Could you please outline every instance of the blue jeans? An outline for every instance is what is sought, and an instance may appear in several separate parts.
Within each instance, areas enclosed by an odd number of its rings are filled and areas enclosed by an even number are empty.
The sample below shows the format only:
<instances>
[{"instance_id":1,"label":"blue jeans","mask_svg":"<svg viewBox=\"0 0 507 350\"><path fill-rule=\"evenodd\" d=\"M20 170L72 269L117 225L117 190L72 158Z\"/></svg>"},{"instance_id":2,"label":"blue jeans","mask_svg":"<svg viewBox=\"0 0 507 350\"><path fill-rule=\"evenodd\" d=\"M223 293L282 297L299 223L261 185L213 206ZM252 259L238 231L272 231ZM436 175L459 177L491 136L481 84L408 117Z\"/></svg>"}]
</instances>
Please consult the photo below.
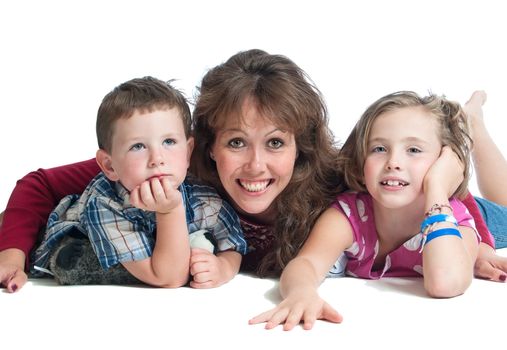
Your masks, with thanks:
<instances>
[{"instance_id":1,"label":"blue jeans","mask_svg":"<svg viewBox=\"0 0 507 350\"><path fill-rule=\"evenodd\" d=\"M483 198L475 197L478 206L482 214L488 228L495 240L495 244L497 249L503 248L507 247L507 207L499 205Z\"/></svg>"}]
</instances>

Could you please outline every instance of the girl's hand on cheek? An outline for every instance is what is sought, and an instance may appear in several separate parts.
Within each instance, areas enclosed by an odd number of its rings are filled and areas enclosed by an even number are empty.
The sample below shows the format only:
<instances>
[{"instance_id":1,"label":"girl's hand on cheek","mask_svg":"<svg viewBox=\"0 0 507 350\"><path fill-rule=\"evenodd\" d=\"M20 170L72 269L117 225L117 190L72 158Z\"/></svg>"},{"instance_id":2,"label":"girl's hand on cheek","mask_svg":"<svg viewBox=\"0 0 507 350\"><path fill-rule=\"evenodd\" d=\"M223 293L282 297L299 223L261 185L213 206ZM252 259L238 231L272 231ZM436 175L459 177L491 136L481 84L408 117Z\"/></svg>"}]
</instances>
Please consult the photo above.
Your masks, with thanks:
<instances>
[{"instance_id":1,"label":"girl's hand on cheek","mask_svg":"<svg viewBox=\"0 0 507 350\"><path fill-rule=\"evenodd\" d=\"M444 146L438 159L433 164L428 171L424 179L424 192L427 193L430 191L442 191L447 194L448 199L454 193L464 179L464 166L463 164L449 146Z\"/></svg>"}]
</instances>

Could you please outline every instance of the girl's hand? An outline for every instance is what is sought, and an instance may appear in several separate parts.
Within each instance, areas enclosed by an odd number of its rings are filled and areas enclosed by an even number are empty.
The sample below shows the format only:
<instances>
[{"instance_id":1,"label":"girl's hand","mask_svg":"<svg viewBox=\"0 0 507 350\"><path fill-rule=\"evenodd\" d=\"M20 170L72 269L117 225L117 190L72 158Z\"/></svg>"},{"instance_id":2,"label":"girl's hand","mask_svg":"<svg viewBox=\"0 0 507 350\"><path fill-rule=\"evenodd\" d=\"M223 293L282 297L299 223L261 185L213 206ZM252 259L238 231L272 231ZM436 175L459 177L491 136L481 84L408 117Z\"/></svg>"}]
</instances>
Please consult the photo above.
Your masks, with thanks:
<instances>
[{"instance_id":1,"label":"girl's hand","mask_svg":"<svg viewBox=\"0 0 507 350\"><path fill-rule=\"evenodd\" d=\"M444 146L438 159L433 164L428 171L424 179L424 192L427 193L431 191L443 191L444 194L447 194L447 198L451 197L464 179L464 166L463 164L449 146Z\"/></svg>"},{"instance_id":2,"label":"girl's hand","mask_svg":"<svg viewBox=\"0 0 507 350\"><path fill-rule=\"evenodd\" d=\"M298 293L297 295L289 296L276 307L249 320L249 324L266 323L265 329L272 329L283 323L283 329L287 331L291 330L299 323L303 322L303 329L310 330L317 319L326 320L335 323L341 323L343 317L327 303L322 299L313 291L308 293Z\"/></svg>"},{"instance_id":3,"label":"girl's hand","mask_svg":"<svg viewBox=\"0 0 507 350\"><path fill-rule=\"evenodd\" d=\"M166 214L170 212L182 203L181 193L173 186L168 178L165 177L161 178L153 178L142 183L131 191L130 196L130 203L136 207L144 210L156 212L162 214Z\"/></svg>"},{"instance_id":4,"label":"girl's hand","mask_svg":"<svg viewBox=\"0 0 507 350\"><path fill-rule=\"evenodd\" d=\"M480 243L479 248L479 252L475 263L474 272L475 276L479 278L486 279L499 282L506 282L507 276L507 258L497 255L494 249L488 245L484 243Z\"/></svg>"}]
</instances>

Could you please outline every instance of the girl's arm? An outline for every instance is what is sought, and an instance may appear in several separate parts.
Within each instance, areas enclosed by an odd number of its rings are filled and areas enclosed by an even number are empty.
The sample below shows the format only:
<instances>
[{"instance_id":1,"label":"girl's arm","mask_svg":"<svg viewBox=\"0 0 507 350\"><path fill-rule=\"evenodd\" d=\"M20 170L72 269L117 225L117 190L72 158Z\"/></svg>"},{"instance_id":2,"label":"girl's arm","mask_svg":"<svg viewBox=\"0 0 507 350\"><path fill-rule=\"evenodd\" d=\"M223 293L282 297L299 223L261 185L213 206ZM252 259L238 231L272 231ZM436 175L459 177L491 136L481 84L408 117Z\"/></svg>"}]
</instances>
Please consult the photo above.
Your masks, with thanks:
<instances>
[{"instance_id":1,"label":"girl's arm","mask_svg":"<svg viewBox=\"0 0 507 350\"><path fill-rule=\"evenodd\" d=\"M478 242L475 232L472 228L464 226L459 226L459 230L462 238L452 235L441 236L433 240L424 246L423 255L423 264L424 286L429 295L436 298L448 298L463 294L470 284L473 277L473 269L478 250ZM456 227L449 223L439 223L434 226L433 230ZM452 215L452 213L443 211L444 214Z\"/></svg>"},{"instance_id":2,"label":"girl's arm","mask_svg":"<svg viewBox=\"0 0 507 350\"><path fill-rule=\"evenodd\" d=\"M278 306L251 319L248 323L253 324L266 322L266 329L271 329L280 324L284 324L284 330L290 330L303 320L303 329L311 329L316 319L325 319L329 321L338 323L342 321L342 316L323 300L319 296L317 290L327 273L346 248L350 247L353 242L353 235L351 226L343 213L335 208L329 208L318 219L307 240L298 254L285 268L280 279L280 290L283 300Z\"/></svg>"}]
</instances>

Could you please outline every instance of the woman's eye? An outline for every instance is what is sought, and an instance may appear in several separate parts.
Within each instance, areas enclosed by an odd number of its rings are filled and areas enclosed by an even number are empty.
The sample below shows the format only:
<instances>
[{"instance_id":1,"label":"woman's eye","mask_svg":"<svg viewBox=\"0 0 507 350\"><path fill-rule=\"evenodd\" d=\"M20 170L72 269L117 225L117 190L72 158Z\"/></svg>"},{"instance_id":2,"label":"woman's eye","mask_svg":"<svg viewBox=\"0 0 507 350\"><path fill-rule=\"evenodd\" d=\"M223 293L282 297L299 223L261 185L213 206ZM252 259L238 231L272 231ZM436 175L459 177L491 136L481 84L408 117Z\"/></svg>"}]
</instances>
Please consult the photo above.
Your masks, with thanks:
<instances>
[{"instance_id":1,"label":"woman's eye","mask_svg":"<svg viewBox=\"0 0 507 350\"><path fill-rule=\"evenodd\" d=\"M172 145L176 144L176 141L173 139L166 139L163 141L163 145Z\"/></svg>"},{"instance_id":2,"label":"woman's eye","mask_svg":"<svg viewBox=\"0 0 507 350\"><path fill-rule=\"evenodd\" d=\"M141 143L138 143L134 144L134 145L130 147L130 150L134 151L138 151L143 149L146 147Z\"/></svg>"},{"instance_id":3,"label":"woman's eye","mask_svg":"<svg viewBox=\"0 0 507 350\"><path fill-rule=\"evenodd\" d=\"M268 146L271 148L278 149L284 145L284 142L282 140L278 139L273 139L268 141Z\"/></svg>"},{"instance_id":4,"label":"woman's eye","mask_svg":"<svg viewBox=\"0 0 507 350\"><path fill-rule=\"evenodd\" d=\"M233 139L228 142L229 147L234 148L239 148L244 146L244 144L243 140L239 139Z\"/></svg>"}]
</instances>

